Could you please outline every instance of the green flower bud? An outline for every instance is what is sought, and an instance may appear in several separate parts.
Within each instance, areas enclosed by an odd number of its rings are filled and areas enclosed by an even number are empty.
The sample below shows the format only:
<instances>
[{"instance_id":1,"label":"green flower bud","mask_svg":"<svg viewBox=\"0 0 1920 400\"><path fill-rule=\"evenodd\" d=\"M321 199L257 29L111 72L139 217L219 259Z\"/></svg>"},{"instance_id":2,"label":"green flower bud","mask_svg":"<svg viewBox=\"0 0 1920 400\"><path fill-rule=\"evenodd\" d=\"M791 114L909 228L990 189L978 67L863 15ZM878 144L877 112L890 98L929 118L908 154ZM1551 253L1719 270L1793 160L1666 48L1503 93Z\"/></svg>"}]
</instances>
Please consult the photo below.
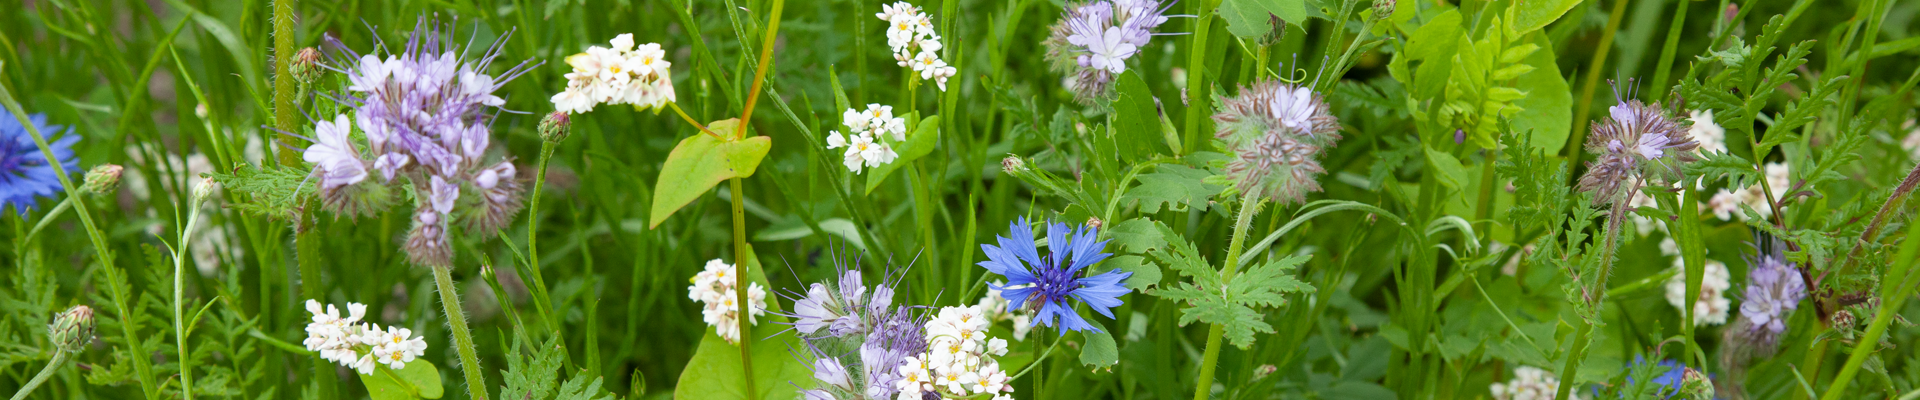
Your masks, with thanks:
<instances>
[{"instance_id":1,"label":"green flower bud","mask_svg":"<svg viewBox=\"0 0 1920 400\"><path fill-rule=\"evenodd\" d=\"M104 164L95 167L88 171L84 178L83 191L98 194L111 194L117 190L123 170L122 166L111 164Z\"/></svg>"},{"instance_id":2,"label":"green flower bud","mask_svg":"<svg viewBox=\"0 0 1920 400\"><path fill-rule=\"evenodd\" d=\"M52 323L48 325L49 338L57 350L71 352L78 352L84 350L86 345L91 342L93 336L94 322L93 311L89 306L79 305L57 314Z\"/></svg>"},{"instance_id":3,"label":"green flower bud","mask_svg":"<svg viewBox=\"0 0 1920 400\"><path fill-rule=\"evenodd\" d=\"M210 199L216 192L218 185L211 177L203 177L193 188L191 193L193 205L197 207Z\"/></svg>"},{"instance_id":4,"label":"green flower bud","mask_svg":"<svg viewBox=\"0 0 1920 400\"><path fill-rule=\"evenodd\" d=\"M1371 16L1376 23L1390 18L1395 11L1397 0L1375 0L1372 5L1373 15Z\"/></svg>"},{"instance_id":5,"label":"green flower bud","mask_svg":"<svg viewBox=\"0 0 1920 400\"><path fill-rule=\"evenodd\" d=\"M550 143L558 143L563 141L568 137L570 129L570 117L566 112L555 111L543 118L539 125L538 130L542 139Z\"/></svg>"},{"instance_id":6,"label":"green flower bud","mask_svg":"<svg viewBox=\"0 0 1920 400\"><path fill-rule=\"evenodd\" d=\"M1681 392L1686 398L1698 400L1706 400L1714 398L1714 386L1711 380L1704 373L1695 369L1689 368L1684 371Z\"/></svg>"},{"instance_id":7,"label":"green flower bud","mask_svg":"<svg viewBox=\"0 0 1920 400\"><path fill-rule=\"evenodd\" d=\"M293 75L297 82L308 84L319 78L325 69L320 66L321 56L320 52L312 46L298 50L289 66L289 73Z\"/></svg>"}]
</instances>

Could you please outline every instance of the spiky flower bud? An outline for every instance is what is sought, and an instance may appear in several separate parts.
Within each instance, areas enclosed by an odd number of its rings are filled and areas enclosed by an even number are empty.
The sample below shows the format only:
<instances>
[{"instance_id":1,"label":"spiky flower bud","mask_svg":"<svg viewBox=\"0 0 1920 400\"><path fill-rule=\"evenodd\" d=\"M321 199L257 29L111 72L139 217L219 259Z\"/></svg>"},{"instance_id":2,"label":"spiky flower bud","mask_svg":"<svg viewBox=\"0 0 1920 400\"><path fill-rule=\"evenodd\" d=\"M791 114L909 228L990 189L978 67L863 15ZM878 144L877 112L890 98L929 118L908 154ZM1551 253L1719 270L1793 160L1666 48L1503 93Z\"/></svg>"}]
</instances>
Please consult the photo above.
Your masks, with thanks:
<instances>
[{"instance_id":1,"label":"spiky flower bud","mask_svg":"<svg viewBox=\"0 0 1920 400\"><path fill-rule=\"evenodd\" d=\"M1256 368L1253 375L1253 379L1257 381L1263 379L1277 371L1277 367L1272 364L1264 364L1257 367Z\"/></svg>"},{"instance_id":2,"label":"spiky flower bud","mask_svg":"<svg viewBox=\"0 0 1920 400\"><path fill-rule=\"evenodd\" d=\"M461 223L466 233L482 237L489 237L507 225L523 206L524 190L517 177L517 170L511 162L504 161L494 166L483 170L474 177L473 186L481 196L472 196L474 204L458 208L462 211Z\"/></svg>"},{"instance_id":3,"label":"spiky flower bud","mask_svg":"<svg viewBox=\"0 0 1920 400\"><path fill-rule=\"evenodd\" d=\"M1830 323L1834 330L1845 333L1850 333L1855 327L1856 323L1856 319L1852 312L1846 309L1842 309L1835 312L1830 318Z\"/></svg>"},{"instance_id":4,"label":"spiky flower bud","mask_svg":"<svg viewBox=\"0 0 1920 400\"><path fill-rule=\"evenodd\" d=\"M1016 175L1025 172L1029 169L1023 159L1016 155L1010 155L1003 159L1003 172Z\"/></svg>"},{"instance_id":5,"label":"spiky flower bud","mask_svg":"<svg viewBox=\"0 0 1920 400\"><path fill-rule=\"evenodd\" d=\"M446 217L431 207L420 207L413 218L414 223L406 238L405 250L411 263L423 266L450 266L452 253L446 230Z\"/></svg>"},{"instance_id":6,"label":"spiky flower bud","mask_svg":"<svg viewBox=\"0 0 1920 400\"><path fill-rule=\"evenodd\" d=\"M1396 0L1375 0L1372 5L1373 15L1371 16L1375 23L1385 20L1392 16L1396 9Z\"/></svg>"},{"instance_id":7,"label":"spiky flower bud","mask_svg":"<svg viewBox=\"0 0 1920 400\"><path fill-rule=\"evenodd\" d=\"M58 351L77 352L84 350L86 345L91 341L93 336L94 322L93 310L89 307L84 305L78 305L56 315L52 323L48 325L48 337Z\"/></svg>"},{"instance_id":8,"label":"spiky flower bud","mask_svg":"<svg viewBox=\"0 0 1920 400\"><path fill-rule=\"evenodd\" d=\"M191 193L193 205L197 206L203 204L214 196L219 184L210 177L203 177L192 189Z\"/></svg>"},{"instance_id":9,"label":"spiky flower bud","mask_svg":"<svg viewBox=\"0 0 1920 400\"><path fill-rule=\"evenodd\" d=\"M111 194L117 190L123 170L122 166L111 164L102 164L88 171L84 178L83 190L88 193L103 194Z\"/></svg>"},{"instance_id":10,"label":"spiky flower bud","mask_svg":"<svg viewBox=\"0 0 1920 400\"><path fill-rule=\"evenodd\" d=\"M542 139L550 143L558 143L563 141L568 137L570 129L570 119L568 114L564 112L555 111L546 116L539 124L538 131Z\"/></svg>"},{"instance_id":11,"label":"spiky flower bud","mask_svg":"<svg viewBox=\"0 0 1920 400\"><path fill-rule=\"evenodd\" d=\"M1338 119L1330 113L1328 105L1321 96L1305 86L1296 86L1280 81L1264 81L1242 89L1239 97L1222 99L1219 112L1213 116L1217 126L1216 137L1233 156L1227 166L1229 178L1235 182L1238 190L1250 196L1263 196L1277 203L1303 202L1306 193L1321 190L1316 178L1325 171L1316 160L1323 148L1333 146L1340 137Z\"/></svg>"},{"instance_id":12,"label":"spiky flower bud","mask_svg":"<svg viewBox=\"0 0 1920 400\"><path fill-rule=\"evenodd\" d=\"M321 60L321 53L313 47L307 47L299 50L292 59L292 63L288 66L290 75L291 73L298 83L309 84L316 80L326 70L320 66Z\"/></svg>"},{"instance_id":13,"label":"spiky flower bud","mask_svg":"<svg viewBox=\"0 0 1920 400\"><path fill-rule=\"evenodd\" d=\"M1706 400L1715 398L1714 395L1715 389L1711 378L1701 371L1691 368L1687 368L1684 372L1681 390L1680 391L1687 399L1698 400Z\"/></svg>"}]
</instances>

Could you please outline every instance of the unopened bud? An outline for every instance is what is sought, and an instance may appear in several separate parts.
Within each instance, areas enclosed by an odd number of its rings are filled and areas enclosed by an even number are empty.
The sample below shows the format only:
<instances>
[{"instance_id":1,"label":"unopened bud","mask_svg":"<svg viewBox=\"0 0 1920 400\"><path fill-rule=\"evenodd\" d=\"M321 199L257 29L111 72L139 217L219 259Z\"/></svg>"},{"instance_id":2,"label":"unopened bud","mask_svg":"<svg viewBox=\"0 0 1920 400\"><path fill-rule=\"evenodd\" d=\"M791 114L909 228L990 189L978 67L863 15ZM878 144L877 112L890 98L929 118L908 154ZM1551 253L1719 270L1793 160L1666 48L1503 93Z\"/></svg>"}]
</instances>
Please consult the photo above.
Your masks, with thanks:
<instances>
[{"instance_id":1,"label":"unopened bud","mask_svg":"<svg viewBox=\"0 0 1920 400\"><path fill-rule=\"evenodd\" d=\"M1457 129L1454 136L1454 140L1456 144L1463 144L1466 138L1466 135L1463 129Z\"/></svg>"},{"instance_id":2,"label":"unopened bud","mask_svg":"<svg viewBox=\"0 0 1920 400\"><path fill-rule=\"evenodd\" d=\"M1830 322L1834 330L1844 332L1849 332L1853 330L1856 323L1856 319L1852 312L1846 309L1842 309L1834 313L1830 318Z\"/></svg>"},{"instance_id":3,"label":"unopened bud","mask_svg":"<svg viewBox=\"0 0 1920 400\"><path fill-rule=\"evenodd\" d=\"M1687 368L1684 372L1681 390L1687 399L1702 400L1713 399L1715 390L1711 379L1699 370Z\"/></svg>"},{"instance_id":4,"label":"unopened bud","mask_svg":"<svg viewBox=\"0 0 1920 400\"><path fill-rule=\"evenodd\" d=\"M1089 227L1095 230L1097 230L1101 228L1104 222L1097 217L1090 217L1086 224Z\"/></svg>"},{"instance_id":5,"label":"unopened bud","mask_svg":"<svg viewBox=\"0 0 1920 400\"><path fill-rule=\"evenodd\" d=\"M1268 376L1277 371L1277 366L1270 364L1266 364L1257 366L1253 374L1253 379L1258 380L1263 379Z\"/></svg>"},{"instance_id":6,"label":"unopened bud","mask_svg":"<svg viewBox=\"0 0 1920 400\"><path fill-rule=\"evenodd\" d=\"M210 177L203 177L193 188L191 193L193 202L195 206L203 204L211 198L217 189L218 184Z\"/></svg>"},{"instance_id":7,"label":"unopened bud","mask_svg":"<svg viewBox=\"0 0 1920 400\"><path fill-rule=\"evenodd\" d=\"M1724 19L1728 22L1733 22L1737 18L1739 13L1739 9L1737 4L1729 3L1726 8L1724 12Z\"/></svg>"},{"instance_id":8,"label":"unopened bud","mask_svg":"<svg viewBox=\"0 0 1920 400\"><path fill-rule=\"evenodd\" d=\"M1394 0L1375 0L1372 5L1373 14L1372 17L1375 22L1386 20L1395 12L1397 2Z\"/></svg>"},{"instance_id":9,"label":"unopened bud","mask_svg":"<svg viewBox=\"0 0 1920 400\"><path fill-rule=\"evenodd\" d=\"M1002 161L1003 171L1010 174L1014 174L1024 172L1028 169L1023 159L1016 155L1009 155Z\"/></svg>"},{"instance_id":10,"label":"unopened bud","mask_svg":"<svg viewBox=\"0 0 1920 400\"><path fill-rule=\"evenodd\" d=\"M84 178L83 191L98 194L111 194L117 190L123 170L122 166L111 164L103 164L93 168L87 172Z\"/></svg>"},{"instance_id":11,"label":"unopened bud","mask_svg":"<svg viewBox=\"0 0 1920 400\"><path fill-rule=\"evenodd\" d=\"M538 130L543 140L550 143L558 143L563 141L568 137L570 129L570 117L566 112L555 111L543 118L539 125Z\"/></svg>"},{"instance_id":12,"label":"unopened bud","mask_svg":"<svg viewBox=\"0 0 1920 400\"><path fill-rule=\"evenodd\" d=\"M48 325L48 334L50 340L58 351L77 352L83 350L87 344L91 342L93 336L94 322L93 310L89 307L84 305L78 305L60 313L56 314L52 323Z\"/></svg>"},{"instance_id":13,"label":"unopened bud","mask_svg":"<svg viewBox=\"0 0 1920 400\"><path fill-rule=\"evenodd\" d=\"M307 47L299 50L294 56L292 62L289 66L289 73L292 74L297 81L303 83L310 83L317 79L324 70L320 65L321 55L319 51L312 47Z\"/></svg>"}]
</instances>

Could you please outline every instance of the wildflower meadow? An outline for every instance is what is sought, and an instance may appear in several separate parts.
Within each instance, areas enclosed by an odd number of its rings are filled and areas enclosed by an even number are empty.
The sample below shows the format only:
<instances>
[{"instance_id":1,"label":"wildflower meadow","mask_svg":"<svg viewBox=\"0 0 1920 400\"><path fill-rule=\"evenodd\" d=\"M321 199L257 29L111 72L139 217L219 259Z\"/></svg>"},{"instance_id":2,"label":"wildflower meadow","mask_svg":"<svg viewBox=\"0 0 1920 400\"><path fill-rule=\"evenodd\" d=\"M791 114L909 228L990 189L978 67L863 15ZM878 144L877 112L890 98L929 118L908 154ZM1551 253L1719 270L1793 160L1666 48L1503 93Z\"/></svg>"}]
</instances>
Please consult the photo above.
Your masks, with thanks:
<instances>
[{"instance_id":1,"label":"wildflower meadow","mask_svg":"<svg viewBox=\"0 0 1920 400\"><path fill-rule=\"evenodd\" d=\"M20 399L932 400L1145 399L1920 399L1920 233L1913 214L1920 161L1920 0L13 0L0 8L0 391Z\"/></svg>"}]
</instances>

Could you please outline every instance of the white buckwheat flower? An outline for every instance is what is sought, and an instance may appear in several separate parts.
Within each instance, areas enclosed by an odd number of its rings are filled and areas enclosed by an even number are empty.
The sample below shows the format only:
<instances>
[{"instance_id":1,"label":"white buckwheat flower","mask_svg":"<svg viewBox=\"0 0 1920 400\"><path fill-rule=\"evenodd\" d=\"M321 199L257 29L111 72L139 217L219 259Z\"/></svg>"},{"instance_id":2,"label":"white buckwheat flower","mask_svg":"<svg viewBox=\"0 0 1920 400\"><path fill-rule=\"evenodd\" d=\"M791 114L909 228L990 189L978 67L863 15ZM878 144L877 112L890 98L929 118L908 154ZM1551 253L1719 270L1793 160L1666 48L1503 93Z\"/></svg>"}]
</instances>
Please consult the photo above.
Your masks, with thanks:
<instances>
[{"instance_id":1,"label":"white buckwheat flower","mask_svg":"<svg viewBox=\"0 0 1920 400\"><path fill-rule=\"evenodd\" d=\"M893 116L891 106L869 104L865 110L848 109L842 114L843 126L848 127L848 132L832 131L827 138L827 149L836 149L844 147L843 155L843 164L851 171L857 174L865 169L892 163L899 156L892 146L906 140L906 119Z\"/></svg>"},{"instance_id":2,"label":"white buckwheat flower","mask_svg":"<svg viewBox=\"0 0 1920 400\"><path fill-rule=\"evenodd\" d=\"M566 88L549 98L558 111L574 114L588 112L600 104L631 105L638 110L658 110L677 100L671 78L671 63L665 60L666 52L657 43L635 44L631 34L621 34L610 41L611 48L592 46L584 52L567 57L566 61L573 71L564 76L568 79Z\"/></svg>"},{"instance_id":3,"label":"white buckwheat flower","mask_svg":"<svg viewBox=\"0 0 1920 400\"><path fill-rule=\"evenodd\" d=\"M716 333L729 343L738 344L742 329L739 319L740 307L735 286L737 272L734 265L716 259L708 262L704 270L690 279L689 298L703 304L703 321L716 328ZM748 326L757 323L757 316L764 314L767 307L765 300L766 290L757 283L750 283L748 290Z\"/></svg>"},{"instance_id":4,"label":"white buckwheat flower","mask_svg":"<svg viewBox=\"0 0 1920 400\"><path fill-rule=\"evenodd\" d=\"M944 47L934 29L931 17L917 7L905 2L897 2L889 5L884 5L881 13L876 13L876 17L888 23L886 34L887 43L899 65L919 73L920 79L934 81L941 91L945 92L948 79L957 74L957 68L950 66L938 58L937 52Z\"/></svg>"},{"instance_id":5,"label":"white buckwheat flower","mask_svg":"<svg viewBox=\"0 0 1920 400\"><path fill-rule=\"evenodd\" d=\"M324 305L315 300L308 300L305 305L312 316L306 329L308 336L303 342L307 349L317 352L321 358L352 369L363 375L372 375L378 365L385 365L392 369L403 369L406 364L423 355L428 345L423 339L412 337L412 332L406 328L393 327L383 330L377 325L362 321L366 313L366 305L358 303L348 303L348 316L340 317L338 308L332 305Z\"/></svg>"},{"instance_id":6,"label":"white buckwheat flower","mask_svg":"<svg viewBox=\"0 0 1920 400\"><path fill-rule=\"evenodd\" d=\"M1694 312L1692 323L1696 326L1705 325L1720 325L1725 323L1731 308L1729 299L1725 296L1725 292L1730 289L1730 272L1722 262L1709 259L1705 261L1702 284L1697 299L1693 302ZM1672 268L1678 271L1665 283L1665 296L1669 304L1684 313L1686 284L1683 259L1675 256Z\"/></svg>"},{"instance_id":7,"label":"white buckwheat flower","mask_svg":"<svg viewBox=\"0 0 1920 400\"><path fill-rule=\"evenodd\" d=\"M1512 380L1502 383L1495 383L1490 386L1492 397L1497 400L1546 400L1554 398L1560 382L1552 373L1541 369L1529 366L1521 366L1515 369ZM1585 399L1577 390L1571 393L1574 399Z\"/></svg>"}]
</instances>

